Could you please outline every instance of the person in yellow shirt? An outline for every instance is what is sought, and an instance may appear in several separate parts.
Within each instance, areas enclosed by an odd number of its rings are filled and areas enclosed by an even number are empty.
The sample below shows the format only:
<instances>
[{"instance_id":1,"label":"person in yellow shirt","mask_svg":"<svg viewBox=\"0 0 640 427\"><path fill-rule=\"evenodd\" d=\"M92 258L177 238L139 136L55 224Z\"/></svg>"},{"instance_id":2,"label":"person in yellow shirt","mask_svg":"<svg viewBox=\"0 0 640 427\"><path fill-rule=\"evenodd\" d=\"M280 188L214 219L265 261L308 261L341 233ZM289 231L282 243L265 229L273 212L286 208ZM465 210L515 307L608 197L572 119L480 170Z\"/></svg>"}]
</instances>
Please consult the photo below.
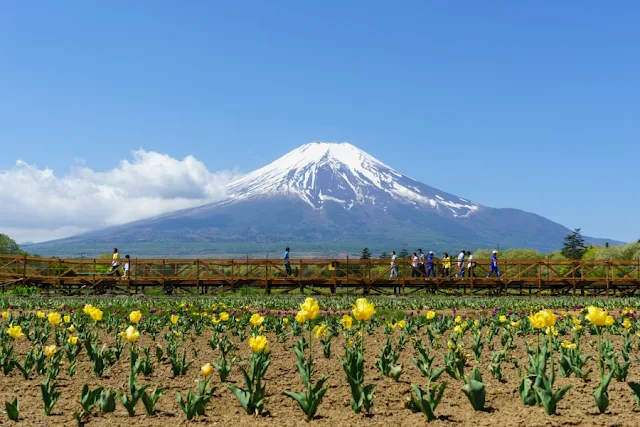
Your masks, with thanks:
<instances>
[{"instance_id":1,"label":"person in yellow shirt","mask_svg":"<svg viewBox=\"0 0 640 427\"><path fill-rule=\"evenodd\" d=\"M448 277L450 274L451 260L448 254L449 253L444 253L442 258L443 270L443 276Z\"/></svg>"},{"instance_id":2,"label":"person in yellow shirt","mask_svg":"<svg viewBox=\"0 0 640 427\"><path fill-rule=\"evenodd\" d=\"M113 275L114 271L116 276L118 281L120 277L119 265L120 266L118 249L114 247L113 252L112 263L110 271Z\"/></svg>"}]
</instances>

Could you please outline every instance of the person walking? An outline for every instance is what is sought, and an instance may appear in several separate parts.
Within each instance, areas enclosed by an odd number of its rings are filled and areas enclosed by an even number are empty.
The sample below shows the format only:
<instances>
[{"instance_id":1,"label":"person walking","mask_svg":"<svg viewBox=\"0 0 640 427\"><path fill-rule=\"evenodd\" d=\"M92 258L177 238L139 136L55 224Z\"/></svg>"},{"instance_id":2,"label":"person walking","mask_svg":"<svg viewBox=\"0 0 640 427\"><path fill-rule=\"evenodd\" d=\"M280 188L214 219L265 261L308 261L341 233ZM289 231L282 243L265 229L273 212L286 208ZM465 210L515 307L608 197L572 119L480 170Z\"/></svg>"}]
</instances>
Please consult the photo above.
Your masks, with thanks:
<instances>
[{"instance_id":1,"label":"person walking","mask_svg":"<svg viewBox=\"0 0 640 427\"><path fill-rule=\"evenodd\" d=\"M124 279L126 280L130 280L131 275L130 260L130 255L125 255L124 273Z\"/></svg>"},{"instance_id":2,"label":"person walking","mask_svg":"<svg viewBox=\"0 0 640 427\"><path fill-rule=\"evenodd\" d=\"M424 276L425 274L425 268L424 261L425 257L423 252L422 249L418 249L418 269L420 273L420 275Z\"/></svg>"},{"instance_id":3,"label":"person walking","mask_svg":"<svg viewBox=\"0 0 640 427\"><path fill-rule=\"evenodd\" d=\"M458 256L458 266L460 270L456 276L457 277L463 277L464 279L465 271L465 250L463 249Z\"/></svg>"},{"instance_id":4,"label":"person walking","mask_svg":"<svg viewBox=\"0 0 640 427\"><path fill-rule=\"evenodd\" d=\"M427 257L427 271L426 276L429 277L431 276L431 272L433 272L433 277L437 277L434 260L434 255L433 251L430 251Z\"/></svg>"},{"instance_id":5,"label":"person walking","mask_svg":"<svg viewBox=\"0 0 640 427\"><path fill-rule=\"evenodd\" d=\"M398 279L398 272L397 259L396 252L392 250L391 257L391 270L389 278L390 281L394 278ZM393 288L394 292L394 295L399 294L400 294L400 286L394 284Z\"/></svg>"},{"instance_id":6,"label":"person walking","mask_svg":"<svg viewBox=\"0 0 640 427\"><path fill-rule=\"evenodd\" d=\"M491 268L489 273L487 276L488 279L495 271L496 277L500 277L500 273L498 267L498 261L497 257L498 251L494 250L491 257Z\"/></svg>"},{"instance_id":7,"label":"person walking","mask_svg":"<svg viewBox=\"0 0 640 427\"><path fill-rule=\"evenodd\" d=\"M120 280L121 275L119 269L120 264L119 260L119 256L118 249L114 247L113 251L112 262L110 270L110 274L114 274L117 276L116 280Z\"/></svg>"},{"instance_id":8,"label":"person walking","mask_svg":"<svg viewBox=\"0 0 640 427\"><path fill-rule=\"evenodd\" d=\"M420 275L418 269L418 257L416 253L414 252L412 255L412 265L411 263L412 268L412 272L411 276L412 278L421 276Z\"/></svg>"},{"instance_id":9,"label":"person walking","mask_svg":"<svg viewBox=\"0 0 640 427\"><path fill-rule=\"evenodd\" d=\"M474 270L476 266L476 264L473 260L473 256L471 252L467 250L467 260L468 258L467 273L468 277L476 277L475 271Z\"/></svg>"},{"instance_id":10,"label":"person walking","mask_svg":"<svg viewBox=\"0 0 640 427\"><path fill-rule=\"evenodd\" d=\"M290 264L290 249L288 246L285 250L283 257L284 261L284 265L286 273L285 277L289 277L292 276L292 270Z\"/></svg>"},{"instance_id":11,"label":"person walking","mask_svg":"<svg viewBox=\"0 0 640 427\"><path fill-rule=\"evenodd\" d=\"M392 250L390 266L391 264L391 270L390 274L389 279L390 280L395 277L396 279L398 276L397 263L397 259L396 252Z\"/></svg>"},{"instance_id":12,"label":"person walking","mask_svg":"<svg viewBox=\"0 0 640 427\"><path fill-rule=\"evenodd\" d=\"M451 261L449 255L445 252L443 255L442 259L443 267L443 276L447 278L450 274Z\"/></svg>"}]
</instances>

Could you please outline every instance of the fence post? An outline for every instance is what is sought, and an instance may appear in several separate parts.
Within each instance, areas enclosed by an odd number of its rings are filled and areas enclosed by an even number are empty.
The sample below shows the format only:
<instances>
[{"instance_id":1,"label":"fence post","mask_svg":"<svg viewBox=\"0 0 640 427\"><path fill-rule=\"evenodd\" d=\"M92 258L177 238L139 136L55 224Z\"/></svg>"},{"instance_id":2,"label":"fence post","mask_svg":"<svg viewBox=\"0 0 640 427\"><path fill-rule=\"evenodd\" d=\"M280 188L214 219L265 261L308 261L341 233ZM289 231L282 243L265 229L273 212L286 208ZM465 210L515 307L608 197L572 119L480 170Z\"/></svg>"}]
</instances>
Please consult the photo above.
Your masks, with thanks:
<instances>
[{"instance_id":1,"label":"fence post","mask_svg":"<svg viewBox=\"0 0 640 427\"><path fill-rule=\"evenodd\" d=\"M166 262L164 258L162 261L162 282L163 288L166 288L166 280L165 278Z\"/></svg>"},{"instance_id":2,"label":"fence post","mask_svg":"<svg viewBox=\"0 0 640 427\"><path fill-rule=\"evenodd\" d=\"M606 296L609 297L610 283L610 262L607 261L605 264L605 268L606 286Z\"/></svg>"},{"instance_id":3,"label":"fence post","mask_svg":"<svg viewBox=\"0 0 640 427\"><path fill-rule=\"evenodd\" d=\"M347 254L346 265L346 281L348 287L349 285L349 257Z\"/></svg>"},{"instance_id":4,"label":"fence post","mask_svg":"<svg viewBox=\"0 0 640 427\"><path fill-rule=\"evenodd\" d=\"M196 282L197 290L202 293L203 291L200 281L200 259L197 259L196 262L196 268L197 266L196 275Z\"/></svg>"},{"instance_id":5,"label":"fence post","mask_svg":"<svg viewBox=\"0 0 640 427\"><path fill-rule=\"evenodd\" d=\"M26 276L27 260L27 256L28 255L24 254L23 263L23 286L26 286Z\"/></svg>"}]
</instances>

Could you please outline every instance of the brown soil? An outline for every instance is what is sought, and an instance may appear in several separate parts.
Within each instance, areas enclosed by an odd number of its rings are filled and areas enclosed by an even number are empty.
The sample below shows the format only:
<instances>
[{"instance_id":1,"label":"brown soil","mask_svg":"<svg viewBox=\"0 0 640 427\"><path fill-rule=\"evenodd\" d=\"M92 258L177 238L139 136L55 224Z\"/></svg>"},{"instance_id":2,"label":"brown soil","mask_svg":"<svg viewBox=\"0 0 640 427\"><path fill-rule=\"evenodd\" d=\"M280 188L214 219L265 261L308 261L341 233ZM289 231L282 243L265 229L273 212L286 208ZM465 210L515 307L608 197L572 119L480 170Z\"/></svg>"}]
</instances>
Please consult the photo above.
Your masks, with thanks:
<instances>
[{"instance_id":1,"label":"brown soil","mask_svg":"<svg viewBox=\"0 0 640 427\"><path fill-rule=\"evenodd\" d=\"M201 350L186 376L172 378L169 364L154 364L154 371L150 378L140 378L140 382L167 388L156 407L159 413L151 417L146 415L143 405L139 402L136 416L131 419L118 401L115 413L90 418L89 426L164 426L169 425L299 426L307 425L302 412L295 401L280 394L286 390L301 390L301 382L294 366L295 356L289 345L275 342L275 337L270 335L272 363L266 374L267 394L264 416L249 416L244 413L234 396L214 373L217 390L207 409L207 416L189 423L176 402L175 392L184 393L193 388L200 366L217 360L217 353L211 350L206 332L192 345L189 339L182 343L188 350L188 360L192 359L191 346ZM431 425L520 426L561 426L572 425L605 426L637 426L640 422L639 412L627 385L613 380L609 388L610 404L607 414L599 415L592 394L598 382L597 365L592 361L591 381L586 383L574 377L567 379L557 373L556 388L571 383L572 388L560 403L557 416L547 416L541 408L523 406L517 391L520 381L513 364L504 362L505 380L502 384L491 376L488 369L492 352L485 346L480 366L487 392L487 412L475 412L461 390L462 382L452 380L446 373L440 378L448 383L443 400L435 411L439 418ZM342 353L342 336L334 339L331 359L324 359L320 344L316 341L313 349L316 360L316 379L328 374L329 389L312 424L319 426L421 426L426 424L426 417L403 408L403 401L411 394L411 382L424 386L426 382L411 360L415 353L409 342L400 359L404 370L399 382L381 376L374 366L374 360L385 338L381 328L372 336L367 336L366 383L376 383L374 405L371 416L356 415L350 409L349 388L337 356ZM80 409L79 401L82 387L86 382L93 388L99 386L111 389L126 390L129 369L127 350L120 361L116 363L109 374L101 378L95 378L84 351L80 354L76 376L70 379L62 367L59 380L62 395L50 417L45 416L39 387L42 377L26 380L15 370L8 376L0 376L0 403L12 400L16 393L20 398L21 420L14 424L3 414L0 418L0 425L18 425L71 426L76 424L72 414ZM523 340L519 339L513 354L524 368L527 364ZM634 351L628 381L640 381L640 366L636 362L637 351ZM242 364L250 357L246 343L237 343ZM21 340L16 346L16 353L23 356L28 349L28 342ZM592 351L593 337L583 338L583 351ZM239 370L235 366L229 379L236 383L242 380ZM148 337L140 337L140 346L156 346ZM442 356L437 355L433 366L443 366ZM500 350L499 337L494 337L495 350Z\"/></svg>"}]
</instances>

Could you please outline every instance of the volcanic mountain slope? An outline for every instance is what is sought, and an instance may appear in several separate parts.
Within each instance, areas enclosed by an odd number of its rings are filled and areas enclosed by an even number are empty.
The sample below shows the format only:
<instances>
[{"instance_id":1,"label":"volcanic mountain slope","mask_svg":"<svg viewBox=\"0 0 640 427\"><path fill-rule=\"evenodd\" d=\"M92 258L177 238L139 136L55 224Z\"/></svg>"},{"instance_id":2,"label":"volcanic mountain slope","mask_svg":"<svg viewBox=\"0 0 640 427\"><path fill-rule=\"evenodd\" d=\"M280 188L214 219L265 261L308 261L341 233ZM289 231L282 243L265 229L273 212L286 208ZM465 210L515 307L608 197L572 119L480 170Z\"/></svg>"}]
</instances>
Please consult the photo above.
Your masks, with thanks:
<instances>
[{"instance_id":1,"label":"volcanic mountain slope","mask_svg":"<svg viewBox=\"0 0 640 427\"><path fill-rule=\"evenodd\" d=\"M546 251L561 247L563 239L570 230L541 216L515 209L496 209L487 207L426 185L406 176L349 143L308 143L294 150L273 162L230 183L227 198L223 201L55 241L34 245L33 249L43 254L85 251L92 252L115 246L127 247L147 255L253 254L257 256L279 251L285 245L293 246L305 254L331 255L358 250L365 246L375 251L422 247L426 249L458 251L463 247L473 249L480 247L529 247Z\"/></svg>"}]
</instances>

